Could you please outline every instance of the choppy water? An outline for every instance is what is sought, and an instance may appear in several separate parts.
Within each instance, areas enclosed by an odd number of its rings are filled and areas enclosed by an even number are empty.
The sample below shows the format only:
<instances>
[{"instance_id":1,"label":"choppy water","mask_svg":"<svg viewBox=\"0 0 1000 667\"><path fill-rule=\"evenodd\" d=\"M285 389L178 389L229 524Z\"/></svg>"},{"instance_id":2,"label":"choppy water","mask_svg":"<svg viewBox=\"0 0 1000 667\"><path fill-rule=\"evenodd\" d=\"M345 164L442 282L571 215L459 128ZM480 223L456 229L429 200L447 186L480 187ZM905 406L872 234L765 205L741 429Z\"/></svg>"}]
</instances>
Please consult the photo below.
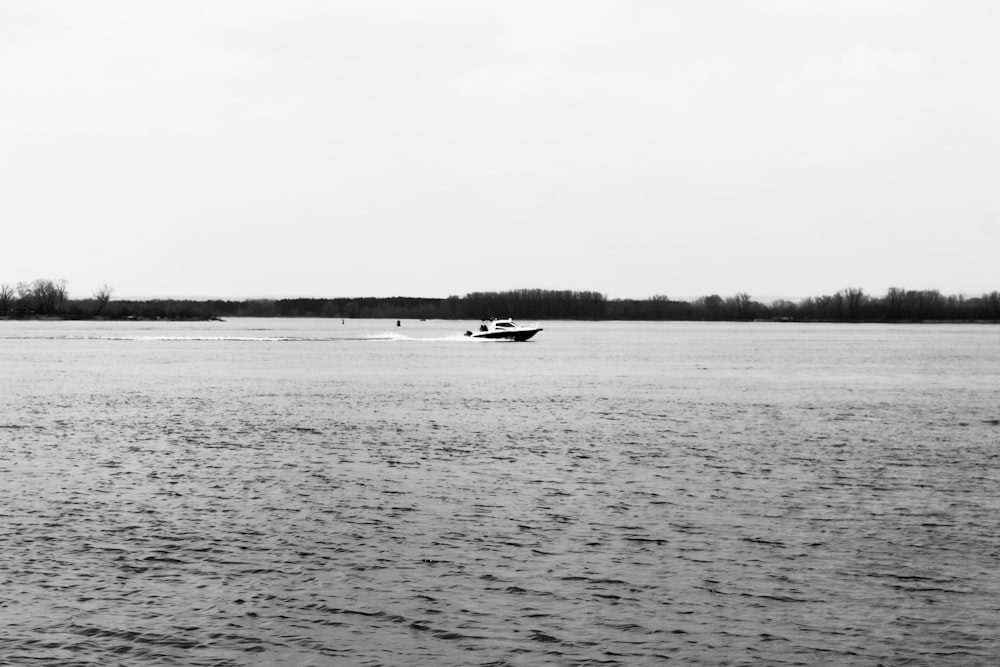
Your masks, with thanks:
<instances>
[{"instance_id":1,"label":"choppy water","mask_svg":"<svg viewBox=\"0 0 1000 667\"><path fill-rule=\"evenodd\" d=\"M199 324L0 322L0 663L15 665L585 665L686 664L986 665L1000 662L1000 328L974 325L881 326L585 323L553 322L531 343L474 342L458 335L467 323L312 320L238 320Z\"/></svg>"}]
</instances>

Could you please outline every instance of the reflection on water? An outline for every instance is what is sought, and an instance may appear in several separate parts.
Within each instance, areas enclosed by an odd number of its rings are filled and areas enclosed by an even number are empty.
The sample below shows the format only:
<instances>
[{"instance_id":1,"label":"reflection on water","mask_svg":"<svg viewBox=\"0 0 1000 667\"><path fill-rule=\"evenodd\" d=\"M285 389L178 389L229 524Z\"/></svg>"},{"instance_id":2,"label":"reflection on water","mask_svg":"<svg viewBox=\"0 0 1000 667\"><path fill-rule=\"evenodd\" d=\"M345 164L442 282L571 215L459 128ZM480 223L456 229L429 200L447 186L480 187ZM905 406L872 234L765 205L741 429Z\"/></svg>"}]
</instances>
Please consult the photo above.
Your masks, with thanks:
<instances>
[{"instance_id":1,"label":"reflection on water","mask_svg":"<svg viewBox=\"0 0 1000 667\"><path fill-rule=\"evenodd\" d=\"M304 665L309 664L653 664L668 659L697 664L993 664L1000 658L998 464L1000 416L1000 330L990 327L549 323L536 341L520 344L475 342L461 336L461 322L391 323L244 320L222 323L0 323L0 533L3 541L0 658L2 664Z\"/></svg>"}]
</instances>

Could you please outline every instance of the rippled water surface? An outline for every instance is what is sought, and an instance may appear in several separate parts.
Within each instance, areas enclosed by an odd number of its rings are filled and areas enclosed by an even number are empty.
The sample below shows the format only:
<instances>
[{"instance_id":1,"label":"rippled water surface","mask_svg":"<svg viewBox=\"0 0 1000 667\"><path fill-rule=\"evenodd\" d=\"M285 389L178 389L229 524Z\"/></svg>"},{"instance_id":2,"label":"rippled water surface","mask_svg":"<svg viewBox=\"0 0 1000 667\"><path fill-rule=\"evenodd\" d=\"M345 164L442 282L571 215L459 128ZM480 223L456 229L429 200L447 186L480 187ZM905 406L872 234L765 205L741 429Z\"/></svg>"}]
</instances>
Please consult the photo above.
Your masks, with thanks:
<instances>
[{"instance_id":1,"label":"rippled water surface","mask_svg":"<svg viewBox=\"0 0 1000 667\"><path fill-rule=\"evenodd\" d=\"M542 322L546 330L527 343L472 341L459 335L470 323L313 320L236 320L207 323L0 322L0 665L585 665L686 664L987 665L1000 663L1000 328L980 325L856 326L769 324L661 324Z\"/></svg>"}]
</instances>

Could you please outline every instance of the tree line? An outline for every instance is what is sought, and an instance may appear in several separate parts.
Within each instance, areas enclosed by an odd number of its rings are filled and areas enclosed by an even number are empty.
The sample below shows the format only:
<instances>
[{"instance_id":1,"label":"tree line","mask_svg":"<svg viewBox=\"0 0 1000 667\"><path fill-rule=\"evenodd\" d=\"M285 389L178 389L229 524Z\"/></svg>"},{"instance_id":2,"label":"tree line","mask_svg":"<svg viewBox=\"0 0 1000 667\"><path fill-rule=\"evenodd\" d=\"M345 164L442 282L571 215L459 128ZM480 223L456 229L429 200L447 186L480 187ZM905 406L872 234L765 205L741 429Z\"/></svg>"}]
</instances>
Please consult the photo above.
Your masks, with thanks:
<instances>
[{"instance_id":1,"label":"tree line","mask_svg":"<svg viewBox=\"0 0 1000 667\"><path fill-rule=\"evenodd\" d=\"M660 293L647 299L609 299L600 292L525 289L496 292L478 292L444 298L397 297L252 299L248 300L112 299L113 289L106 284L85 298L70 299L65 280L42 279L14 284L0 284L0 318L49 317L71 319L144 319L202 320L229 317L304 317L406 319L484 319L492 317L511 317L528 319L748 321L752 320L850 322L995 321L1000 321L1000 291L977 296L945 295L936 290L909 290L891 287L884 296L869 295L860 288L847 288L834 294L806 298L799 301L779 300L764 304L742 291L726 298L716 294L692 300L673 300Z\"/></svg>"}]
</instances>

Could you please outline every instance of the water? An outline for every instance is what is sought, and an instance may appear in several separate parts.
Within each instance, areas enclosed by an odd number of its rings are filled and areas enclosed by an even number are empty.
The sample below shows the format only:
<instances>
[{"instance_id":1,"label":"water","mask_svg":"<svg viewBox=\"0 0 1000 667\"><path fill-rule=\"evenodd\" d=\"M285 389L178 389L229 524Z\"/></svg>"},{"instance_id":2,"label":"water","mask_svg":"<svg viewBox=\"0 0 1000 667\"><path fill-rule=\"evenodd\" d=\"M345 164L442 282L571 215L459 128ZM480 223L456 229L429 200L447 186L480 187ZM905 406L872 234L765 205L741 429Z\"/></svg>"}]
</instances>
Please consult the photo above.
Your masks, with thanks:
<instances>
[{"instance_id":1,"label":"water","mask_svg":"<svg viewBox=\"0 0 1000 667\"><path fill-rule=\"evenodd\" d=\"M546 330L530 343L472 341L460 335L468 323L316 320L237 320L207 323L0 322L0 665L587 665L684 664L989 665L1000 661L1000 328L985 326L924 326L542 322Z\"/></svg>"}]
</instances>

